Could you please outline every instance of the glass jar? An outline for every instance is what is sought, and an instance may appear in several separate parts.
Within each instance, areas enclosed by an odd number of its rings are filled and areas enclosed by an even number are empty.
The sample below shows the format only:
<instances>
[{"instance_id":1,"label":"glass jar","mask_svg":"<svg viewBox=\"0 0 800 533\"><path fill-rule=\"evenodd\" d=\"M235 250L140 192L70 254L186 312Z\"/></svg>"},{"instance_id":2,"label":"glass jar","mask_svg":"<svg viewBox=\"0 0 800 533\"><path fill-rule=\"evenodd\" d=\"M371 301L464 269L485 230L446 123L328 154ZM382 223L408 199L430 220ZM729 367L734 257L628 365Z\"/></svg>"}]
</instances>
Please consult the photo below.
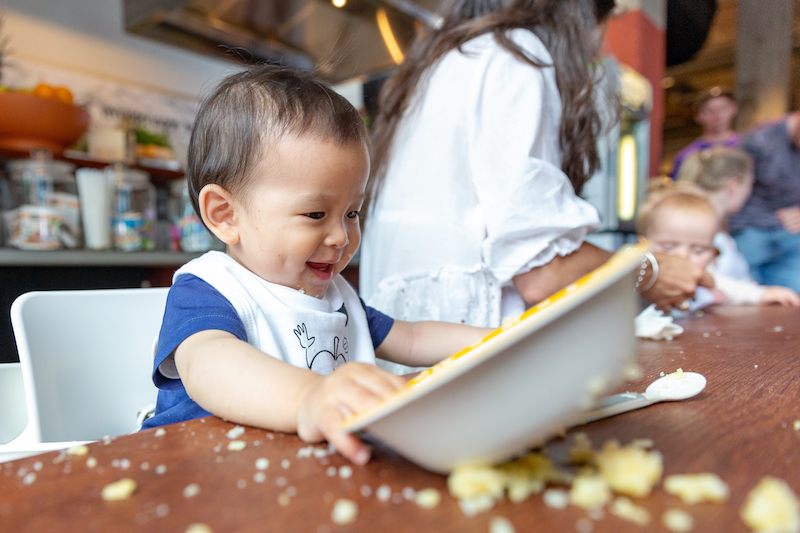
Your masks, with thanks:
<instances>
[{"instance_id":1,"label":"glass jar","mask_svg":"<svg viewBox=\"0 0 800 533\"><path fill-rule=\"evenodd\" d=\"M173 222L172 238L173 242L172 248L177 251L196 252L208 251L217 247L215 238L206 228L192 206L189 195L187 180L183 179L170 184L171 198L174 202L174 208L170 208L170 217Z\"/></svg>"},{"instance_id":2,"label":"glass jar","mask_svg":"<svg viewBox=\"0 0 800 533\"><path fill-rule=\"evenodd\" d=\"M80 220L80 207L75 179L73 175L74 165L64 162L52 160L50 151L45 150L36 150L31 152L31 159L10 161L7 166L10 179L8 186L9 199L5 201L7 207L3 215L6 234L7 245L22 249L35 250L50 250L62 248L75 248L81 245L82 235Z\"/></svg>"},{"instance_id":3,"label":"glass jar","mask_svg":"<svg viewBox=\"0 0 800 533\"><path fill-rule=\"evenodd\" d=\"M109 178L114 184L114 192L112 200L112 234L115 249L125 251L153 250L155 246L156 198L155 187L150 183L148 174L142 171L131 169L122 163L116 163L104 169Z\"/></svg>"}]
</instances>

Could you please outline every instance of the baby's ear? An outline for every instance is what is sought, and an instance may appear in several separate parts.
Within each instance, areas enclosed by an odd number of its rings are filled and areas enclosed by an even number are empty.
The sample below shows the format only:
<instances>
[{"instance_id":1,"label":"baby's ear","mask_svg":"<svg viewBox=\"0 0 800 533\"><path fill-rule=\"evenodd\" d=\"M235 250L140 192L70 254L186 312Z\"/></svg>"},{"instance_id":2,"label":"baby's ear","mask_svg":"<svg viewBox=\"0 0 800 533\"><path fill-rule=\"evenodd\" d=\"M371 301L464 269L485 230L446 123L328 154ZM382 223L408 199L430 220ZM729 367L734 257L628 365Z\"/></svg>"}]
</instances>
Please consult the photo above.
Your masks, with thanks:
<instances>
[{"instance_id":1,"label":"baby's ear","mask_svg":"<svg viewBox=\"0 0 800 533\"><path fill-rule=\"evenodd\" d=\"M216 184L207 184L200 191L198 201L202 220L208 229L225 244L230 245L238 243L239 239L239 234L232 196L227 190Z\"/></svg>"}]
</instances>

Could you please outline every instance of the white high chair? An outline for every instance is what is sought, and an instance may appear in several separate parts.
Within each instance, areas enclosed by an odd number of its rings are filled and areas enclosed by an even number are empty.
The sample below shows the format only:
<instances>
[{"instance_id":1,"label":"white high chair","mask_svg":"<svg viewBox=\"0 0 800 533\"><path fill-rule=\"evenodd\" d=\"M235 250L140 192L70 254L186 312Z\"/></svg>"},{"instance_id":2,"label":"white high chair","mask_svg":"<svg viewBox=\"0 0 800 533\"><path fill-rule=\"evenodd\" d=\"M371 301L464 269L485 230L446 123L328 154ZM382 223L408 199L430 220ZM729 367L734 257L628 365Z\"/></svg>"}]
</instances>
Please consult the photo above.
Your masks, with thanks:
<instances>
[{"instance_id":1,"label":"white high chair","mask_svg":"<svg viewBox=\"0 0 800 533\"><path fill-rule=\"evenodd\" d=\"M0 461L71 446L76 442L86 442L136 431L140 424L138 414L156 401L157 391L152 382L153 347L159 331L165 307L167 288L80 290L29 292L17 298L11 306L12 324L19 354L28 424L19 433L0 443ZM0 435L8 435L12 428L4 427Z\"/></svg>"}]
</instances>

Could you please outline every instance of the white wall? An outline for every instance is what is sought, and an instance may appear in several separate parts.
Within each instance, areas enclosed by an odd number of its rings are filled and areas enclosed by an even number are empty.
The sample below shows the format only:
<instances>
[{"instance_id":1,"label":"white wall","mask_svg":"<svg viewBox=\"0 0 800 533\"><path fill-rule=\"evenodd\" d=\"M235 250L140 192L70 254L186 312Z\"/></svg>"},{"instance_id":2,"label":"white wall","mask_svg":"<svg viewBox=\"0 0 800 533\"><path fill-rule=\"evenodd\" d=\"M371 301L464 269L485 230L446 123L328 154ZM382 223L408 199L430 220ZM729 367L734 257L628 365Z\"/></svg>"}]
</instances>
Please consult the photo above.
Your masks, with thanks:
<instances>
[{"instance_id":1,"label":"white wall","mask_svg":"<svg viewBox=\"0 0 800 533\"><path fill-rule=\"evenodd\" d=\"M0 7L4 20L2 35L9 39L10 58L76 72L167 94L194 99L203 91L222 77L238 69L235 63L205 56L145 39L125 32L123 28L122 0L0 0Z\"/></svg>"}]
</instances>

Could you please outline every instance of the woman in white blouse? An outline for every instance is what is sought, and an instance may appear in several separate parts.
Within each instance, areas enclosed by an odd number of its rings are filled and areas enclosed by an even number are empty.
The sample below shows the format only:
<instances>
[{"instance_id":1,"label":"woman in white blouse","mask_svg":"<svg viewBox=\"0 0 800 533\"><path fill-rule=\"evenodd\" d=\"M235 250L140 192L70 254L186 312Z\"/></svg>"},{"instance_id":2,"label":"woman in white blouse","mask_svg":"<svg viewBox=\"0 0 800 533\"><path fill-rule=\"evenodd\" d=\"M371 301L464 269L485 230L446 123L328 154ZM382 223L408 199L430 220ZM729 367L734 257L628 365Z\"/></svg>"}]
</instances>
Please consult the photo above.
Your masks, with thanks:
<instances>
[{"instance_id":1,"label":"woman in white blouse","mask_svg":"<svg viewBox=\"0 0 800 533\"><path fill-rule=\"evenodd\" d=\"M596 95L597 70L591 67L603 38L597 22L605 20L614 5L614 0L451 0L442 8L442 26L421 35L394 76L387 80L382 92L375 141L375 153L361 255L359 289L368 304L400 320L444 320L496 328L506 316L517 316L530 304L540 301L606 261L610 253L583 242L586 236L599 222L596 210L576 194L599 165L596 143L601 127ZM642 282L664 309L690 297L703 273L691 265L679 265L665 258L657 280Z\"/></svg>"}]
</instances>

